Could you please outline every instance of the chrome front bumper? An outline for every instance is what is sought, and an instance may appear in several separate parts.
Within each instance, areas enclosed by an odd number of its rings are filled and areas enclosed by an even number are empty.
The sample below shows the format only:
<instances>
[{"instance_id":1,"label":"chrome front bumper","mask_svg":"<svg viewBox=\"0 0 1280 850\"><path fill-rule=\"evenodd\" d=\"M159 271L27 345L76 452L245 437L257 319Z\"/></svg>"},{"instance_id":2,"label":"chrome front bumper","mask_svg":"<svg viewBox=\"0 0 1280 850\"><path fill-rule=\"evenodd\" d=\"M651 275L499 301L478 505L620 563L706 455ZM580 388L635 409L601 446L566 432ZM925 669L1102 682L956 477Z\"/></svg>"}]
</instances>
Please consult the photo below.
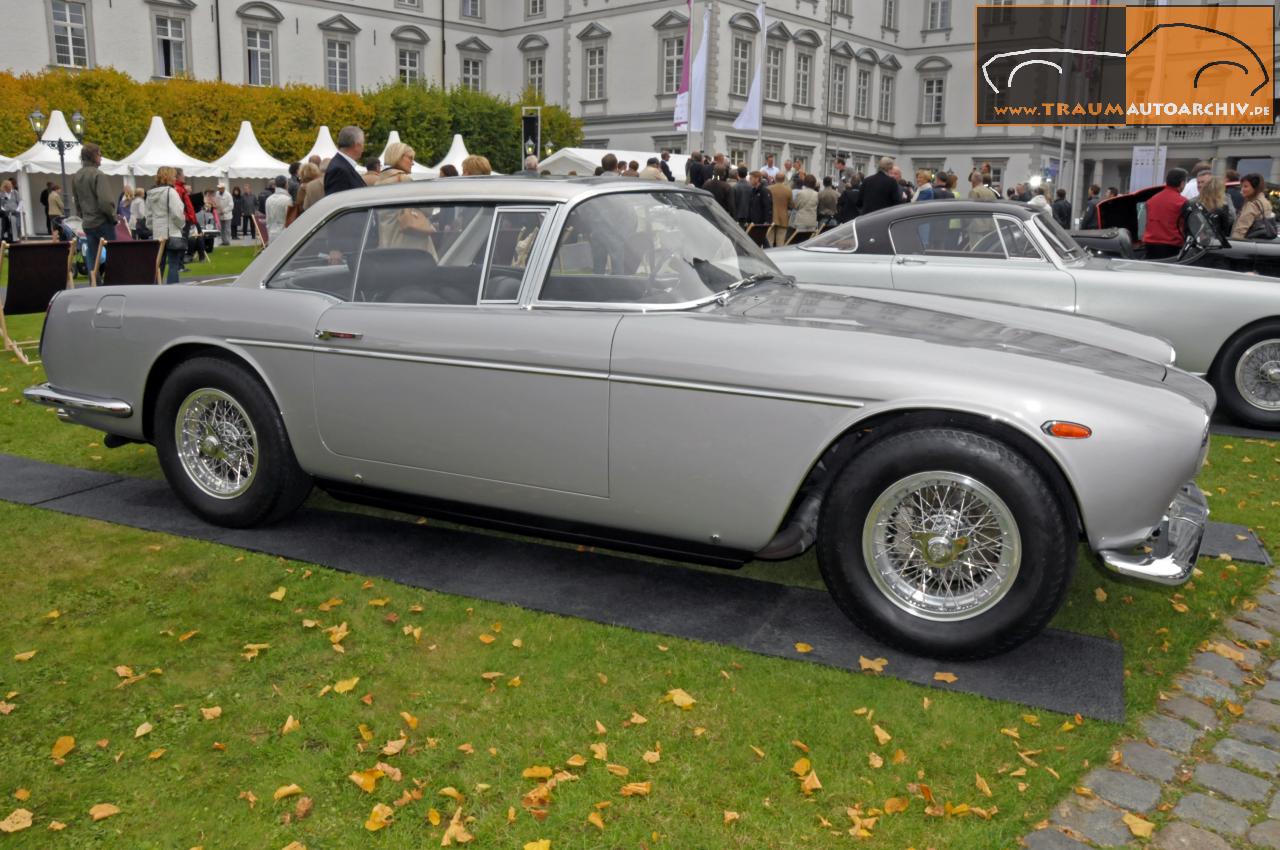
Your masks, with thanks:
<instances>
[{"instance_id":1,"label":"chrome front bumper","mask_svg":"<svg viewBox=\"0 0 1280 850\"><path fill-rule=\"evenodd\" d=\"M1161 524L1137 551L1102 550L1098 554L1103 564L1118 574L1167 585L1181 585L1190 578L1199 552L1209 513L1206 497L1193 481L1184 484L1166 512Z\"/></svg>"},{"instance_id":2,"label":"chrome front bumper","mask_svg":"<svg viewBox=\"0 0 1280 850\"><path fill-rule=\"evenodd\" d=\"M132 414L132 408L129 403L121 400L97 397L62 391L45 383L24 389L23 396L30 402L58 408L60 417L65 418L65 411L76 411L125 418Z\"/></svg>"}]
</instances>

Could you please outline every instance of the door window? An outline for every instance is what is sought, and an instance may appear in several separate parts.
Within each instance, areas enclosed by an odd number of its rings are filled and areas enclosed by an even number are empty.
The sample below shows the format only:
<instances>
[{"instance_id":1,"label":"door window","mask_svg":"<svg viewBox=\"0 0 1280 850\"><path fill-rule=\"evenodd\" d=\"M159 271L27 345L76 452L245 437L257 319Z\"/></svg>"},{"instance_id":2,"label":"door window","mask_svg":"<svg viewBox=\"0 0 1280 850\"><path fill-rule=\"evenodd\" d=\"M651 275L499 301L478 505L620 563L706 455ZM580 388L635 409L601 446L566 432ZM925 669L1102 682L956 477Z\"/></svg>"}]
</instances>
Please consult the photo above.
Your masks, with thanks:
<instances>
[{"instance_id":1,"label":"door window","mask_svg":"<svg viewBox=\"0 0 1280 850\"><path fill-rule=\"evenodd\" d=\"M355 289L355 300L364 302L475 305L477 301L494 215L493 206L470 204L417 204L400 207L381 207L374 210L371 229L361 261Z\"/></svg>"},{"instance_id":2,"label":"door window","mask_svg":"<svg viewBox=\"0 0 1280 850\"><path fill-rule=\"evenodd\" d=\"M921 216L895 222L890 227L890 236L895 252L900 255L912 254L923 255L1004 259L1005 253L996 231L995 218L990 214L967 214L960 213Z\"/></svg>"},{"instance_id":3,"label":"door window","mask_svg":"<svg viewBox=\"0 0 1280 850\"><path fill-rule=\"evenodd\" d=\"M998 217L997 222L999 230L999 235L1005 251L1010 258L1043 260L1041 253L1019 222L1011 218Z\"/></svg>"},{"instance_id":4,"label":"door window","mask_svg":"<svg viewBox=\"0 0 1280 850\"><path fill-rule=\"evenodd\" d=\"M275 289L291 289L321 292L345 301L351 300L356 271L368 227L369 215L365 209L345 212L327 221L304 240L282 266L271 277L265 286Z\"/></svg>"}]
</instances>

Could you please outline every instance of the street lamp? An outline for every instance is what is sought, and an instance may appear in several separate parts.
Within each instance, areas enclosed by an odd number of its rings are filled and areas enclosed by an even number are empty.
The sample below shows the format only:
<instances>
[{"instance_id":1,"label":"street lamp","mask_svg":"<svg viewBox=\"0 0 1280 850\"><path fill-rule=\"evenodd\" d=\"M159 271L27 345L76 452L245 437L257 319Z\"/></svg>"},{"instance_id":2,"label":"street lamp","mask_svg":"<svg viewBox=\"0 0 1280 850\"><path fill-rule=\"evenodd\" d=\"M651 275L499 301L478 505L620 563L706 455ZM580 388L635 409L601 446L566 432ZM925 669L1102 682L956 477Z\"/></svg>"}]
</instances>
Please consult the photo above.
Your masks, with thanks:
<instances>
[{"instance_id":1,"label":"street lamp","mask_svg":"<svg viewBox=\"0 0 1280 850\"><path fill-rule=\"evenodd\" d=\"M545 146L544 150L545 154L544 158L548 158L554 153L555 147L552 142L548 141Z\"/></svg>"},{"instance_id":2,"label":"street lamp","mask_svg":"<svg viewBox=\"0 0 1280 850\"><path fill-rule=\"evenodd\" d=\"M47 127L46 117L38 108L28 116L32 128L37 136L37 140L58 152L60 162L62 195L64 200L64 204L69 204L66 181L65 154L74 147L80 144L84 133L84 116L77 110L71 116L70 128L75 137L75 143L60 138L45 141L42 137Z\"/></svg>"}]
</instances>

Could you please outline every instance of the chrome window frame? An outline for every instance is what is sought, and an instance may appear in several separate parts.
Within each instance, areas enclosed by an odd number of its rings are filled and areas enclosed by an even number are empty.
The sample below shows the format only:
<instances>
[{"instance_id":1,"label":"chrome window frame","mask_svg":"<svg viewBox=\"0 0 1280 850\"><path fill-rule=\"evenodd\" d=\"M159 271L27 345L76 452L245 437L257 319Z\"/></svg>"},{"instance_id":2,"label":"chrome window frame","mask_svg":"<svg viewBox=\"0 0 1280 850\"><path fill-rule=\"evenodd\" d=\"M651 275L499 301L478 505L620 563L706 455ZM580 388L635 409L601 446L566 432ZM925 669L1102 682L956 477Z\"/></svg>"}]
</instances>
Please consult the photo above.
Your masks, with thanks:
<instances>
[{"instance_id":1,"label":"chrome window frame","mask_svg":"<svg viewBox=\"0 0 1280 850\"><path fill-rule=\"evenodd\" d=\"M490 305L519 305L535 259L538 255L538 249L547 239L547 224L551 217L554 205L550 203L543 205L526 203L515 205L499 205L495 207L494 214L490 227L490 233L477 294L477 306ZM488 277L492 264L493 252L496 246L495 238L498 231L498 219L505 214L526 213L542 213L542 223L525 265L520 285L514 298L506 299L486 299L484 295Z\"/></svg>"}]
</instances>

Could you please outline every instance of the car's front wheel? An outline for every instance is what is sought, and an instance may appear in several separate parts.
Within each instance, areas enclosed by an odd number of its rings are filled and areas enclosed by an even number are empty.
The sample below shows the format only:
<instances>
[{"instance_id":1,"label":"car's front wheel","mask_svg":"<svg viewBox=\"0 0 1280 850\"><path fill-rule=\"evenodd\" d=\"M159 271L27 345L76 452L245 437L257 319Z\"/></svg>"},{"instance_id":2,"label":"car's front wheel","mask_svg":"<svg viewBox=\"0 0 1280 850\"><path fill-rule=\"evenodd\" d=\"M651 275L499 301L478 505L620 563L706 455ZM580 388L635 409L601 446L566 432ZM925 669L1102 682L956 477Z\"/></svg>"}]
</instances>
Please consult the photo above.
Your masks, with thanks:
<instances>
[{"instance_id":1,"label":"car's front wheel","mask_svg":"<svg viewBox=\"0 0 1280 850\"><path fill-rule=\"evenodd\" d=\"M157 397L154 425L155 442L161 465L169 484L184 504L200 517L214 524L231 527L247 527L273 522L295 511L311 490L311 480L298 465L277 406L257 376L238 363L214 357L198 357L180 364L166 379Z\"/></svg>"},{"instance_id":2,"label":"car's front wheel","mask_svg":"<svg viewBox=\"0 0 1280 850\"><path fill-rule=\"evenodd\" d=\"M1280 429L1280 322L1272 321L1262 324L1230 340L1220 354L1211 377L1223 405L1234 417L1254 427L1271 430Z\"/></svg>"},{"instance_id":3,"label":"car's front wheel","mask_svg":"<svg viewBox=\"0 0 1280 850\"><path fill-rule=\"evenodd\" d=\"M839 472L824 502L819 524L818 559L823 578L837 603L855 624L883 642L923 655L951 658L974 658L1005 652L1043 630L1064 600L1076 562L1074 518L1055 495L1041 473L1008 446L972 431L924 428L882 438L851 461Z\"/></svg>"}]
</instances>

